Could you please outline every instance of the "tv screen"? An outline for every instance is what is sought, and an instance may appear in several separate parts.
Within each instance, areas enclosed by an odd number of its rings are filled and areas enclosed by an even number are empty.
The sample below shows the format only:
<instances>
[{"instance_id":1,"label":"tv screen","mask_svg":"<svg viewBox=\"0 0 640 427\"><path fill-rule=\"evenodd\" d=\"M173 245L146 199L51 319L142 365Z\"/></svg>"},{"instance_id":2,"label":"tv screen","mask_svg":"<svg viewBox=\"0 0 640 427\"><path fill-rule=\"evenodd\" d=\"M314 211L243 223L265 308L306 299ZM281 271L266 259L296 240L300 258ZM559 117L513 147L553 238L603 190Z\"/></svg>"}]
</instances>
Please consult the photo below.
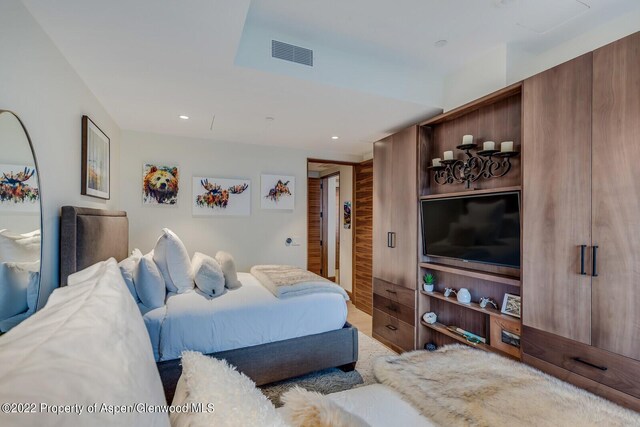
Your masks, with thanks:
<instances>
[{"instance_id":1,"label":"tv screen","mask_svg":"<svg viewBox=\"0 0 640 427\"><path fill-rule=\"evenodd\" d=\"M471 262L475 262L520 268L520 201L518 192L494 194L423 200L421 204L423 240L423 251L426 256L453 258Z\"/></svg>"}]
</instances>

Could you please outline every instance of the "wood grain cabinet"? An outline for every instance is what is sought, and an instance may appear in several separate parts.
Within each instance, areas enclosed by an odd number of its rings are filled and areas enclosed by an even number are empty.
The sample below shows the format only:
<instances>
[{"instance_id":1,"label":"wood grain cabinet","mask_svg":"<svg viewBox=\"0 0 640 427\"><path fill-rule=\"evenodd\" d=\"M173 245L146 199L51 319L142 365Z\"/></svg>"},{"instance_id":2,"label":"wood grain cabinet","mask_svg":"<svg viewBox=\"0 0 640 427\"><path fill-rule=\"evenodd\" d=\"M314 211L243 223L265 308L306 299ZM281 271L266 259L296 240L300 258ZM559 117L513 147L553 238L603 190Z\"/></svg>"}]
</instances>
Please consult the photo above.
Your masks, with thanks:
<instances>
[{"instance_id":1,"label":"wood grain cabinet","mask_svg":"<svg viewBox=\"0 0 640 427\"><path fill-rule=\"evenodd\" d=\"M566 378L580 385L590 382L602 384L593 391L640 410L640 380L624 377L638 374L640 370L640 176L636 163L640 153L640 32L625 38L526 80L523 92L523 251L522 282L523 308L523 359L557 376L558 367L572 374Z\"/></svg>"},{"instance_id":2,"label":"wood grain cabinet","mask_svg":"<svg viewBox=\"0 0 640 427\"><path fill-rule=\"evenodd\" d=\"M410 350L414 348L415 322L405 322L408 318L408 309L415 311L416 280L418 268L416 250L418 246L417 177L417 126L413 126L374 143L374 167L373 178L374 182L373 221L373 273L374 295L373 326L374 337L403 350ZM402 307L398 306L397 297L403 298ZM413 302L407 303L407 297ZM396 307L395 311L388 307Z\"/></svg>"}]
</instances>

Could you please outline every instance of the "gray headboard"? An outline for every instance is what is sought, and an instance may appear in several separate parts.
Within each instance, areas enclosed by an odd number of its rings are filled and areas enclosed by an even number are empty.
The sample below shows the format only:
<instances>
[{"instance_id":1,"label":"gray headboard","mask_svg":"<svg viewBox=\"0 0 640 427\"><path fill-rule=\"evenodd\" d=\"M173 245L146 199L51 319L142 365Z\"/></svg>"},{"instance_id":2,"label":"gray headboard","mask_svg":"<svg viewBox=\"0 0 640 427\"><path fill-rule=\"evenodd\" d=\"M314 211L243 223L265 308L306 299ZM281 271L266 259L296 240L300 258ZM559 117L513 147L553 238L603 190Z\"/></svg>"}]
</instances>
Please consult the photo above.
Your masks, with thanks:
<instances>
[{"instance_id":1,"label":"gray headboard","mask_svg":"<svg viewBox=\"0 0 640 427\"><path fill-rule=\"evenodd\" d=\"M110 211L97 209L63 206L61 212L60 241L60 286L67 286L67 276L113 256L118 262L128 257L129 231L127 214L123 211Z\"/></svg>"}]
</instances>

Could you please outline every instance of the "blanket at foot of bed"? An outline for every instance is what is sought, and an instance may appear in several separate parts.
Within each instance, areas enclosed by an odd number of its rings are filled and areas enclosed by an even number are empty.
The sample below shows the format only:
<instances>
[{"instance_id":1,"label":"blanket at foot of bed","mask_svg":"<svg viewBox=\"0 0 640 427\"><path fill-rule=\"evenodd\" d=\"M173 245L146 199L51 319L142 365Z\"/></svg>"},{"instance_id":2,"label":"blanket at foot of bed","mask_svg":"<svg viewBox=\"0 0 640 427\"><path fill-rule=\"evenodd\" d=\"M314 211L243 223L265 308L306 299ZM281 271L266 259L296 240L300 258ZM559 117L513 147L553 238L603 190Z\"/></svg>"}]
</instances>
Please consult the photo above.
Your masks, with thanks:
<instances>
[{"instance_id":1,"label":"blanket at foot of bed","mask_svg":"<svg viewBox=\"0 0 640 427\"><path fill-rule=\"evenodd\" d=\"M300 295L319 293L336 293L341 295L347 300L349 300L347 293L342 287L318 275L306 270L297 267L284 265L258 265L251 268L250 272L262 285L279 298L283 298Z\"/></svg>"}]
</instances>

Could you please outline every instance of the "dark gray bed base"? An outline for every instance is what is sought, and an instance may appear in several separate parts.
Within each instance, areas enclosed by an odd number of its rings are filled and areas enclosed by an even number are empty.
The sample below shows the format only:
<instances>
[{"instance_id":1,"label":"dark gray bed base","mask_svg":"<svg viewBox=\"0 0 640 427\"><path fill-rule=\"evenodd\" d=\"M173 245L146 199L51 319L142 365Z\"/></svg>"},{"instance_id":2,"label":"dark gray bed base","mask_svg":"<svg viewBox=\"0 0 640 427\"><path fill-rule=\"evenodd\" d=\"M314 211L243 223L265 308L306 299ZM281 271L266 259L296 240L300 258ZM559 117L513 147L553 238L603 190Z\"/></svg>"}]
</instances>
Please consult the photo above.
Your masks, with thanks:
<instances>
[{"instance_id":1,"label":"dark gray bed base","mask_svg":"<svg viewBox=\"0 0 640 427\"><path fill-rule=\"evenodd\" d=\"M209 356L226 360L254 381L258 386L302 375L319 370L336 367L346 371L353 370L358 359L358 330L347 322L342 329L319 334L210 354ZM168 404L172 402L176 386L182 371L179 358L157 363Z\"/></svg>"},{"instance_id":2,"label":"dark gray bed base","mask_svg":"<svg viewBox=\"0 0 640 427\"><path fill-rule=\"evenodd\" d=\"M357 329L347 323L342 329L314 335L211 354L213 357L225 359L260 385L285 379L332 367L340 367L345 370L354 369L358 356L358 340ZM113 256L119 262L128 256L128 221L126 212L64 206L61 211L60 250L60 274L61 286L67 285L67 276ZM157 363L168 402L172 401L175 388L181 372L180 359Z\"/></svg>"}]
</instances>

